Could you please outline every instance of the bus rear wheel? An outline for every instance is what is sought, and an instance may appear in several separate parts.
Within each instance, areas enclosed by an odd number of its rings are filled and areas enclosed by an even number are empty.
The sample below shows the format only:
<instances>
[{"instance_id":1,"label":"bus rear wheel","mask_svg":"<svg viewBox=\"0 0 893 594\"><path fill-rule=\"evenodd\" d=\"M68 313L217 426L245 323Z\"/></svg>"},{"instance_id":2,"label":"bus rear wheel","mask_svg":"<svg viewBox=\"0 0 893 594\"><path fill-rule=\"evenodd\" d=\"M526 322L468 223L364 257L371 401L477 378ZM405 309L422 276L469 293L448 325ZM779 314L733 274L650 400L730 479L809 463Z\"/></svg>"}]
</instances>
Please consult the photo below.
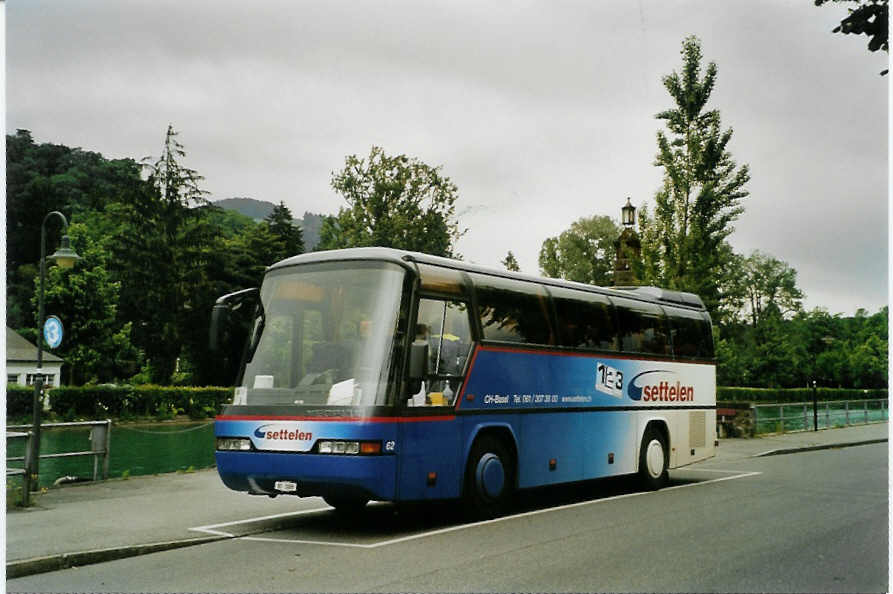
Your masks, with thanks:
<instances>
[{"instance_id":1,"label":"bus rear wheel","mask_svg":"<svg viewBox=\"0 0 893 594\"><path fill-rule=\"evenodd\" d=\"M484 435L475 440L470 453L466 469L464 492L464 506L468 514L477 519L491 519L505 510L511 500L514 489L515 465L514 459L510 451L501 440L489 435Z\"/></svg>"},{"instance_id":2,"label":"bus rear wheel","mask_svg":"<svg viewBox=\"0 0 893 594\"><path fill-rule=\"evenodd\" d=\"M645 488L651 490L657 490L666 486L669 480L668 472L669 460L668 448L664 436L654 426L646 428L640 448L639 465L639 478Z\"/></svg>"}]
</instances>

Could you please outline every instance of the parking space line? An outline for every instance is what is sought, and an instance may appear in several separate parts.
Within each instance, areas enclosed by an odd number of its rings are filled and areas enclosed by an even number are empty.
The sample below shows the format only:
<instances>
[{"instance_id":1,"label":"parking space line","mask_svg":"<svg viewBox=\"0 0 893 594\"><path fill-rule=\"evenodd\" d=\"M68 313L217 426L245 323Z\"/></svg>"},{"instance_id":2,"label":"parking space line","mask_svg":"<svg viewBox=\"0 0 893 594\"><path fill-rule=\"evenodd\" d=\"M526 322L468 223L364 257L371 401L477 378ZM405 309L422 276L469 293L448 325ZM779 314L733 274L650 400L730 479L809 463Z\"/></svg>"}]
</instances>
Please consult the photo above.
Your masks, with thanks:
<instances>
[{"instance_id":1,"label":"parking space line","mask_svg":"<svg viewBox=\"0 0 893 594\"><path fill-rule=\"evenodd\" d=\"M329 510L334 508L327 507L283 513L234 521L189 528L190 531L201 532L215 535L231 537L236 537L236 535L228 532L213 530L216 528L227 527L242 524L252 523L266 520L305 515L306 514Z\"/></svg>"},{"instance_id":2,"label":"parking space line","mask_svg":"<svg viewBox=\"0 0 893 594\"><path fill-rule=\"evenodd\" d=\"M652 491L639 491L604 498L573 503L555 507L550 507L512 515L434 530L368 544L350 543L303 539L292 539L250 536L238 537L232 534L214 530L213 529L223 527L285 517L302 515L332 509L328 507L237 521L210 525L190 529L190 530L260 542L269 542L303 544L352 548L372 549L448 533L460 530L493 524L515 519L530 517L541 514L656 493ZM720 477L696 483L692 483L663 488L657 493L761 475L763 472L745 472L710 469L685 469L693 471L731 473L732 476Z\"/></svg>"},{"instance_id":3,"label":"parking space line","mask_svg":"<svg viewBox=\"0 0 893 594\"><path fill-rule=\"evenodd\" d=\"M364 544L325 541L294 539L276 538L264 537L247 536L245 537L240 537L240 540L245 540L261 542L291 543L296 544L305 544L325 546L329 546L372 549L383 545L380 543Z\"/></svg>"}]
</instances>

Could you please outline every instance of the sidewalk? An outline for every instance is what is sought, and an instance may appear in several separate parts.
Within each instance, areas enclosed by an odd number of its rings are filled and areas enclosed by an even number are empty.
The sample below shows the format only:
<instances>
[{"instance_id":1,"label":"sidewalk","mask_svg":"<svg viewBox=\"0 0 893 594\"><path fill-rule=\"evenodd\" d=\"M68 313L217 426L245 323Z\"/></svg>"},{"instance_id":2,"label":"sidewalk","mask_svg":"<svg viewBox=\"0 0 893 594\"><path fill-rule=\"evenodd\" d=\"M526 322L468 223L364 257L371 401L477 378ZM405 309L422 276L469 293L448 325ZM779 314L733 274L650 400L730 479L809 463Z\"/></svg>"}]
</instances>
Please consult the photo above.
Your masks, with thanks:
<instances>
[{"instance_id":1,"label":"sidewalk","mask_svg":"<svg viewBox=\"0 0 893 594\"><path fill-rule=\"evenodd\" d=\"M230 491L220 482L215 469L190 473L135 477L60 487L38 496L31 508L11 511L6 514L6 566L8 579L15 577L207 542L228 537L188 530L192 528L310 509L324 509L328 507L320 498L298 498L285 496L274 499ZM737 460L759 455L887 441L888 423L747 439L720 439L716 460Z\"/></svg>"},{"instance_id":2,"label":"sidewalk","mask_svg":"<svg viewBox=\"0 0 893 594\"><path fill-rule=\"evenodd\" d=\"M732 460L763 455L774 455L780 453L791 453L799 451L822 449L883 441L887 441L889 431L887 422L841 428L822 429L816 432L811 431L781 434L746 439L736 438L720 439L716 452L716 460Z\"/></svg>"}]
</instances>

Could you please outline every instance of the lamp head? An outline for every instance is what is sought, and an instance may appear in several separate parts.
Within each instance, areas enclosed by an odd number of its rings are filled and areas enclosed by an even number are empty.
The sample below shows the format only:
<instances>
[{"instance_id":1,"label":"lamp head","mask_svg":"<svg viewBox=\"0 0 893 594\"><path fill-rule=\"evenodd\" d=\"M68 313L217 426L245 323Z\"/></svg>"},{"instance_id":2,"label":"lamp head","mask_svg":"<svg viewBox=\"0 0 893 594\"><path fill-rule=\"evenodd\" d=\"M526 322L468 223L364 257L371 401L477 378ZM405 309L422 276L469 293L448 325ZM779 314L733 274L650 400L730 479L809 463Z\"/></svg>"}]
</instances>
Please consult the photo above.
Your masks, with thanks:
<instances>
[{"instance_id":1,"label":"lamp head","mask_svg":"<svg viewBox=\"0 0 893 594\"><path fill-rule=\"evenodd\" d=\"M70 246L70 238L65 234L61 239L61 244L59 248L56 252L49 256L49 258L55 260L58 266L62 268L71 268L80 257Z\"/></svg>"},{"instance_id":2,"label":"lamp head","mask_svg":"<svg viewBox=\"0 0 893 594\"><path fill-rule=\"evenodd\" d=\"M628 196L626 205L622 207L622 224L625 226L630 227L635 225L635 213L636 209L631 203L630 199Z\"/></svg>"}]
</instances>

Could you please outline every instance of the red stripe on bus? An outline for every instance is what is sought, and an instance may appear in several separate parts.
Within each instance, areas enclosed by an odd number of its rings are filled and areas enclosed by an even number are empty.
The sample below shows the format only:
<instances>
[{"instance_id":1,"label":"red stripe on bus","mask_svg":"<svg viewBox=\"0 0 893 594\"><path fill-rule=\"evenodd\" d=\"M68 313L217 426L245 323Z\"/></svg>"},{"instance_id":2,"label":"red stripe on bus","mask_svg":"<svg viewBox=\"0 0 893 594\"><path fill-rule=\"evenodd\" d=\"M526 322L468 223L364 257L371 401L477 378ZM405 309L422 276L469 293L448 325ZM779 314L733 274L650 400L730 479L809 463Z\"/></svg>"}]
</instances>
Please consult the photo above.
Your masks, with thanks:
<instances>
[{"instance_id":1,"label":"red stripe on bus","mask_svg":"<svg viewBox=\"0 0 893 594\"><path fill-rule=\"evenodd\" d=\"M480 344L475 344L471 360L469 364L468 369L463 379L462 386L459 394L454 405L454 409L458 411L465 397L468 380L471 376L472 372L478 353L483 348Z\"/></svg>"},{"instance_id":2,"label":"red stripe on bus","mask_svg":"<svg viewBox=\"0 0 893 594\"><path fill-rule=\"evenodd\" d=\"M456 419L454 415L414 417L330 417L296 416L246 415L217 416L215 420L222 421L317 421L350 422L389 423L405 423L439 421L451 421Z\"/></svg>"}]
</instances>

